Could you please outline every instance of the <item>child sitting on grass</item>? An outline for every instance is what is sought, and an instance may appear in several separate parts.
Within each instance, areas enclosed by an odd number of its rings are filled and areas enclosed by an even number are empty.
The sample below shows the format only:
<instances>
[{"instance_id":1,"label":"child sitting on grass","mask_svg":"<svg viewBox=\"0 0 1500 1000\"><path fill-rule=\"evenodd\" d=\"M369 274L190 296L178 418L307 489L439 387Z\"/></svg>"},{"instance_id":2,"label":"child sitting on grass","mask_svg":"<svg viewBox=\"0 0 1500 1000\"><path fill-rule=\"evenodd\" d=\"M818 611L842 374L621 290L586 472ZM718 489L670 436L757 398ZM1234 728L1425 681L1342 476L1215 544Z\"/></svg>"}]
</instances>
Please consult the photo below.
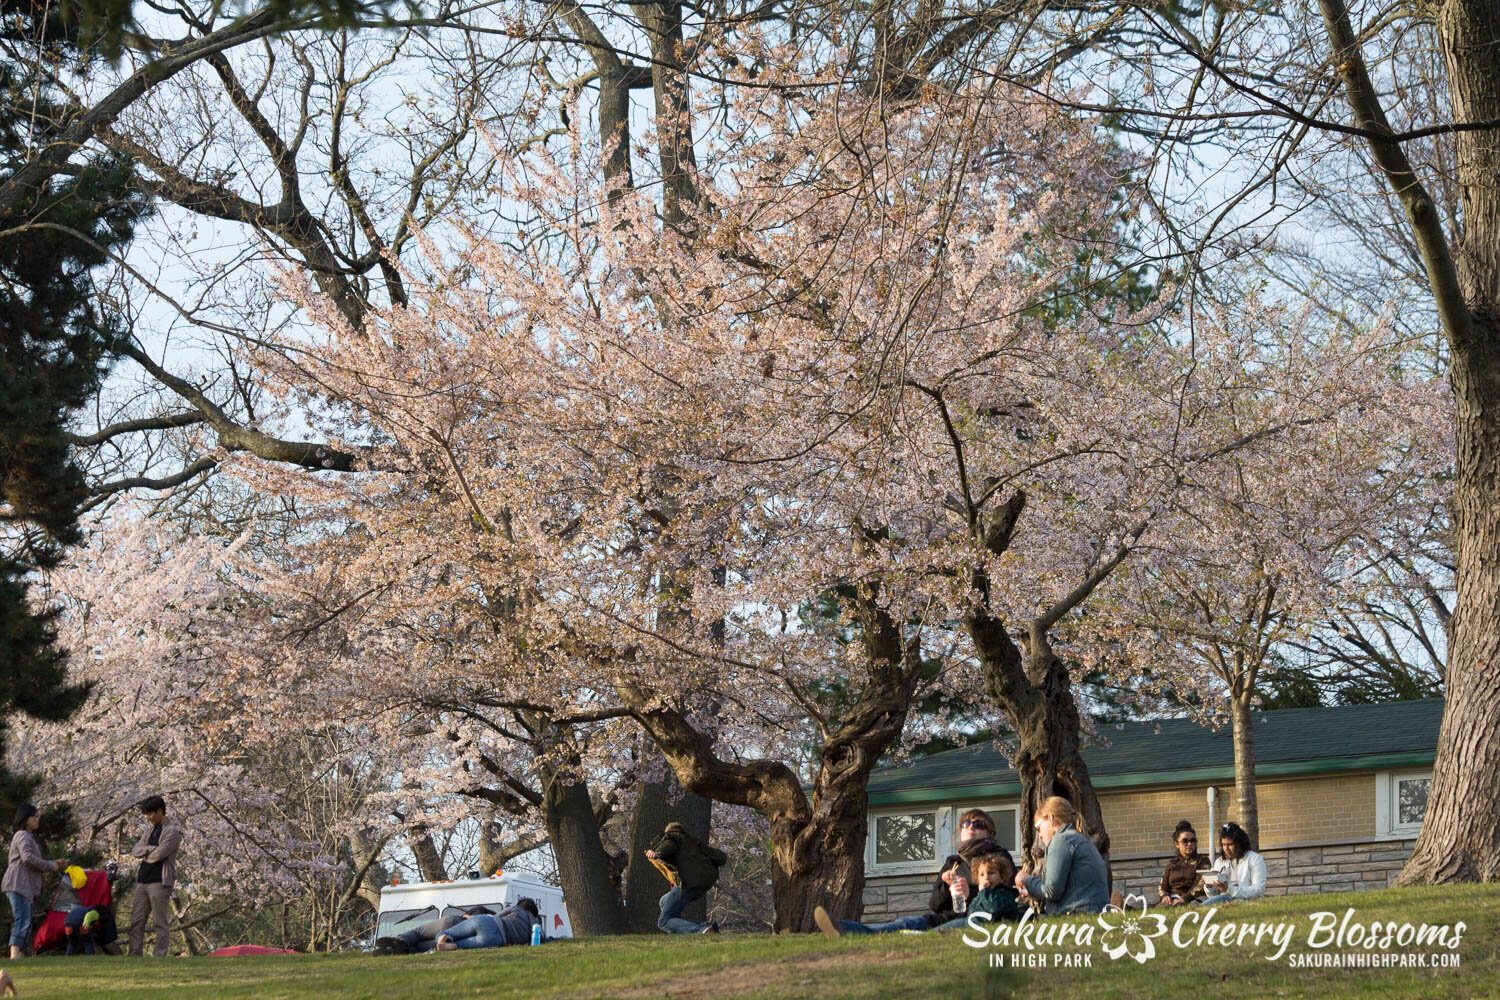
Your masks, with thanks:
<instances>
[{"instance_id":1,"label":"child sitting on grass","mask_svg":"<svg viewBox=\"0 0 1500 1000\"><path fill-rule=\"evenodd\" d=\"M970 867L975 876L978 891L968 903L966 914L938 926L937 931L949 931L971 926L970 919L979 924L1019 920L1025 910L1013 885L1015 870L1009 859L1001 854L987 854L971 861Z\"/></svg>"}]
</instances>

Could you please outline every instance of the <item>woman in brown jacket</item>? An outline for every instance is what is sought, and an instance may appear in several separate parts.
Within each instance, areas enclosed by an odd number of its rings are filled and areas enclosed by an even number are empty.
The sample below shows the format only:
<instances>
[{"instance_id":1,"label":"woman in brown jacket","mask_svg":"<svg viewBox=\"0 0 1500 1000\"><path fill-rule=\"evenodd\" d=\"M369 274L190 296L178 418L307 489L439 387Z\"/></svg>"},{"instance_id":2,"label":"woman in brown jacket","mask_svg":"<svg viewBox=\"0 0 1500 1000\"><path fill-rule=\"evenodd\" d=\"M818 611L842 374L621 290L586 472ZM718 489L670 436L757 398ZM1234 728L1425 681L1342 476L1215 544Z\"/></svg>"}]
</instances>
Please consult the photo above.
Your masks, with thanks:
<instances>
[{"instance_id":1,"label":"woman in brown jacket","mask_svg":"<svg viewBox=\"0 0 1500 1000\"><path fill-rule=\"evenodd\" d=\"M1197 838L1195 830L1189 821L1183 820L1178 823L1174 832L1174 845L1178 853L1166 864L1159 887L1161 898L1159 905L1169 906L1201 901L1207 895L1202 876L1197 873L1210 866L1208 858L1197 852Z\"/></svg>"},{"instance_id":2,"label":"woman in brown jacket","mask_svg":"<svg viewBox=\"0 0 1500 1000\"><path fill-rule=\"evenodd\" d=\"M66 867L67 859L50 861L45 858L35 836L39 823L39 812L32 803L23 803L17 809L6 869L0 889L4 891L12 909L13 919L10 941L10 958L17 959L24 955L31 929L34 903L42 890L42 880L45 873Z\"/></svg>"}]
</instances>

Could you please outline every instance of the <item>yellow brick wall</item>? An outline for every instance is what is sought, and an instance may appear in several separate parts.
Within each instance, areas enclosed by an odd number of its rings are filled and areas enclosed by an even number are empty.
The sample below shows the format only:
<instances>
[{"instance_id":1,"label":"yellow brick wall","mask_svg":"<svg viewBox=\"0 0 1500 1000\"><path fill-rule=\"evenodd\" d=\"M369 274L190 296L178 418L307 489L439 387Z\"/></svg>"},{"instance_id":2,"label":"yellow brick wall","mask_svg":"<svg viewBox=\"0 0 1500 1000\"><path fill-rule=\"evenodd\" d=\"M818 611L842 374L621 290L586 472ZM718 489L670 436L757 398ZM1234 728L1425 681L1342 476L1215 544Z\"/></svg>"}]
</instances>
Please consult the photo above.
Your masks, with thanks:
<instances>
[{"instance_id":1,"label":"yellow brick wall","mask_svg":"<svg viewBox=\"0 0 1500 1000\"><path fill-rule=\"evenodd\" d=\"M1305 779L1258 782L1257 790L1261 847L1269 847L1300 842L1370 838L1375 834L1375 774L1315 776ZM1171 850L1171 831L1179 819L1189 819L1204 838L1209 828L1205 785L1125 792L1102 792L1100 800L1106 826L1111 836L1111 854L1128 854ZM1235 820L1233 785L1218 785L1217 819L1220 823ZM1199 849L1207 853L1207 842L1202 842Z\"/></svg>"}]
</instances>

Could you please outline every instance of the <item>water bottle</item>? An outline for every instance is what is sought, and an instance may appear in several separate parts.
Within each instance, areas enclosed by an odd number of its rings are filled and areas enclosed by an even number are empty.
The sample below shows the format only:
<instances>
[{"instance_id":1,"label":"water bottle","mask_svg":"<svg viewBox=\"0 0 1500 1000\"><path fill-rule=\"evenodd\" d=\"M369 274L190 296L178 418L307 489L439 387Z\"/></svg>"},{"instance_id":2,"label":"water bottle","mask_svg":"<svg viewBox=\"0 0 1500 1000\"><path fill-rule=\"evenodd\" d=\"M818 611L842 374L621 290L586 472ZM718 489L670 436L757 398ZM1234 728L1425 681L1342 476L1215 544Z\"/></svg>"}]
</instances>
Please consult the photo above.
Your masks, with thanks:
<instances>
[{"instance_id":1,"label":"water bottle","mask_svg":"<svg viewBox=\"0 0 1500 1000\"><path fill-rule=\"evenodd\" d=\"M950 887L952 899L952 909L955 914L965 914L967 906L967 900L966 895L961 889L956 878Z\"/></svg>"},{"instance_id":2,"label":"water bottle","mask_svg":"<svg viewBox=\"0 0 1500 1000\"><path fill-rule=\"evenodd\" d=\"M531 937L530 944L533 946L539 946L542 942L542 929L539 923L533 923L531 930Z\"/></svg>"}]
</instances>

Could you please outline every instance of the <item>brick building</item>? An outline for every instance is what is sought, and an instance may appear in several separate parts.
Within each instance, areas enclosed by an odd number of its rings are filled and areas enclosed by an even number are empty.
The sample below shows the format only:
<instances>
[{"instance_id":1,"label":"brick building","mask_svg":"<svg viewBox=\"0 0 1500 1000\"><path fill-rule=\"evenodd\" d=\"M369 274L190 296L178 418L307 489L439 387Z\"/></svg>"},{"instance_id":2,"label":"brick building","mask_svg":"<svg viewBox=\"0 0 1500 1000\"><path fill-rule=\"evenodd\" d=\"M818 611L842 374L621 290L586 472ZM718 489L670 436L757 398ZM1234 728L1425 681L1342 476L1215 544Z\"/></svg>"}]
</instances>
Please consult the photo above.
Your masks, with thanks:
<instances>
[{"instance_id":1,"label":"brick building","mask_svg":"<svg viewBox=\"0 0 1500 1000\"><path fill-rule=\"evenodd\" d=\"M1421 825L1443 706L1441 699L1383 704L1256 712L1254 725L1261 853L1269 865L1268 895L1388 886L1409 854ZM1216 732L1182 718L1108 726L1084 753L1109 833L1115 888L1155 900L1160 871L1172 852L1172 829L1180 818L1193 822L1207 850L1215 825L1235 819L1232 734L1227 725ZM1019 844L1019 781L1004 755L988 744L933 755L875 771L870 783L864 920L873 921L924 911L937 866L957 840L957 817L967 808L982 807L996 820L1000 841L1014 851ZM1217 799L1210 816L1209 788Z\"/></svg>"}]
</instances>

